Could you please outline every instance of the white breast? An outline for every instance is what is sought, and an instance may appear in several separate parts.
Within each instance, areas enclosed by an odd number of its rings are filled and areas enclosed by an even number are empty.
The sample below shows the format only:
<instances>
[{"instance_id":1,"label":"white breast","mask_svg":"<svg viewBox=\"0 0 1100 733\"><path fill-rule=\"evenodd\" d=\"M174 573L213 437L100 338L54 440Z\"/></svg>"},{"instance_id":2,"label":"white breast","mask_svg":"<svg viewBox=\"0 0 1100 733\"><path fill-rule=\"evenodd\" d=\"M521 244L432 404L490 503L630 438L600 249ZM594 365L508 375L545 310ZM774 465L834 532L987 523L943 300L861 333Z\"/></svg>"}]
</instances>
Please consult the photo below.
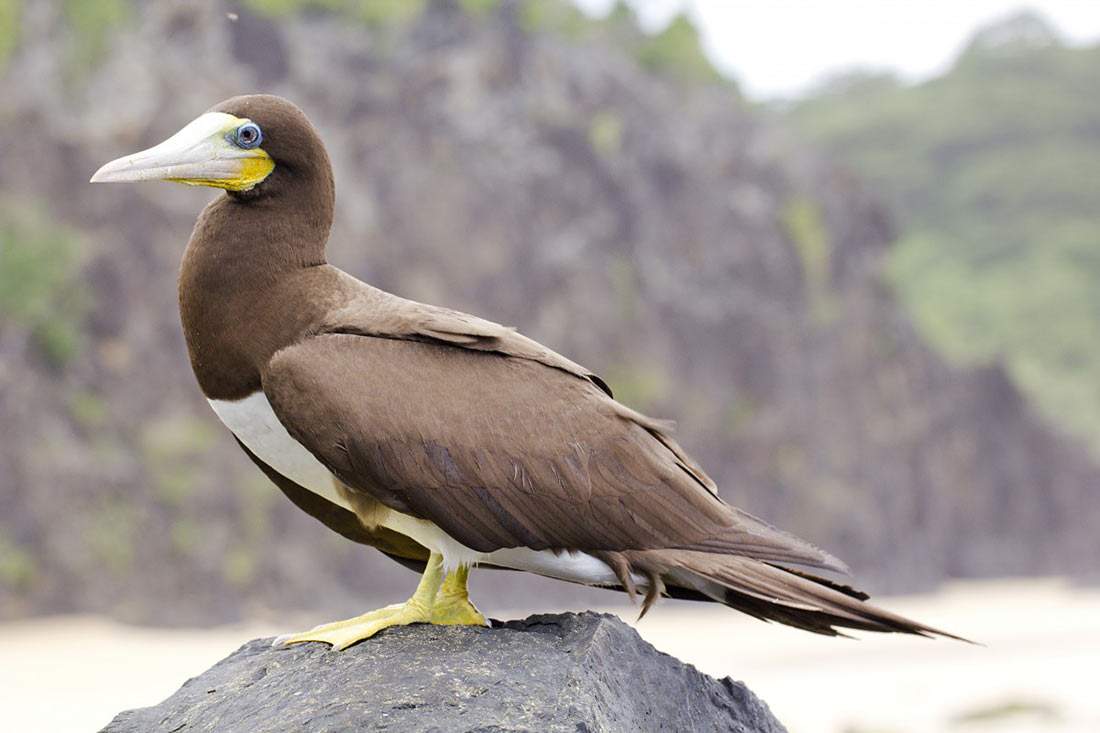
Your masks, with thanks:
<instances>
[{"instance_id":1,"label":"white breast","mask_svg":"<svg viewBox=\"0 0 1100 733\"><path fill-rule=\"evenodd\" d=\"M221 420L248 449L274 470L303 487L350 511L354 510L337 488L337 479L306 448L292 437L281 423L263 392L259 391L239 401L208 400ZM454 540L433 523L394 511L382 522L385 527L409 536L431 550L442 554L448 568L478 563L484 556Z\"/></svg>"},{"instance_id":2,"label":"white breast","mask_svg":"<svg viewBox=\"0 0 1100 733\"><path fill-rule=\"evenodd\" d=\"M209 400L210 405L221 420L248 449L271 468L299 485L348 510L354 511L337 489L335 477L301 444L292 437L278 419L264 393L259 391L239 401ZM501 549L490 553L480 553L460 543L445 533L434 523L393 511L383 526L411 537L422 545L444 556L444 563L448 568L485 562L589 585L618 585L617 577L605 563L586 553L538 551L522 547ZM646 580L639 576L634 580L643 587Z\"/></svg>"},{"instance_id":3,"label":"white breast","mask_svg":"<svg viewBox=\"0 0 1100 733\"><path fill-rule=\"evenodd\" d=\"M303 446L291 437L274 412L263 391L258 391L240 401L209 400L210 405L221 420L246 447L262 461L287 478L338 505L351 510L349 505L336 489L334 476Z\"/></svg>"}]
</instances>

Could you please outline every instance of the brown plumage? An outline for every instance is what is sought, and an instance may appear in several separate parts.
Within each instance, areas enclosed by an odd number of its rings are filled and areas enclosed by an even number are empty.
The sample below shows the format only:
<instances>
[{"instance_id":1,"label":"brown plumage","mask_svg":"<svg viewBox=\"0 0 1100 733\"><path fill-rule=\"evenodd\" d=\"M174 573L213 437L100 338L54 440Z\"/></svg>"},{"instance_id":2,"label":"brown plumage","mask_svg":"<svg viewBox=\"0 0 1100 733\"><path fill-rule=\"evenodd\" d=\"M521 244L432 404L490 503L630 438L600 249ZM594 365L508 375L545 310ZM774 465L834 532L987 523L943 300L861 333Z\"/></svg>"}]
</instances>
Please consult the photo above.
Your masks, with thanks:
<instances>
[{"instance_id":1,"label":"brown plumage","mask_svg":"<svg viewBox=\"0 0 1100 733\"><path fill-rule=\"evenodd\" d=\"M339 497L334 501L280 473L242 443L252 459L300 507L349 539L372 545L410 566L423 568L429 549L394 528L394 516L426 521L488 565L507 547L550 552L561 558L580 554L604 564L612 587L645 594L645 610L661 594L722 603L754 616L830 635L839 627L926 635L943 633L868 605L862 593L786 566L844 572L844 564L808 543L776 529L721 500L711 479L669 436L667 426L616 402L605 384L591 372L509 328L458 312L405 300L373 288L326 264L324 254L333 211L333 182L328 157L313 127L295 106L274 96L247 96L227 100L211 110L251 120L263 130L263 148L274 162L273 172L251 190L221 195L203 211L188 245L180 273L181 316L195 374L206 397L232 405L261 391L281 424L334 477Z\"/></svg>"}]
</instances>

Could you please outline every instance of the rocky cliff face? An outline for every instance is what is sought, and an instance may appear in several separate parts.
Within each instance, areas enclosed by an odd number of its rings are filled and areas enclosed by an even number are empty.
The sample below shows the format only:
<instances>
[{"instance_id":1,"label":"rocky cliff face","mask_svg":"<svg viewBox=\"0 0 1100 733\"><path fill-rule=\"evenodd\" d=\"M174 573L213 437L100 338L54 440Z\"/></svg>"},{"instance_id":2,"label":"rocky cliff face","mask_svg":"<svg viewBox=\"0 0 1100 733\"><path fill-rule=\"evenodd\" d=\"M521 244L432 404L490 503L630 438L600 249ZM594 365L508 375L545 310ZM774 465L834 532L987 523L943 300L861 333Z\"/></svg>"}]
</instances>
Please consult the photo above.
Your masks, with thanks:
<instances>
[{"instance_id":1,"label":"rocky cliff face","mask_svg":"<svg viewBox=\"0 0 1100 733\"><path fill-rule=\"evenodd\" d=\"M475 12L442 0L401 21L368 24L323 11L279 19L210 0L140 4L104 31L101 49L78 36L59 3L26 3L20 17L20 43L7 62L0 108L0 203L5 280L34 288L0 313L0 614L93 607L137 619L183 620L237 614L252 604L338 603L352 596L404 597L411 576L322 529L267 485L210 414L189 373L175 309L174 276L191 224L211 192L166 185L90 187L84 182L101 162L160 141L218 100L239 93L268 90L296 100L318 125L334 161L339 201L329 260L380 287L508 323L602 374L625 403L680 424L679 438L718 481L725 498L837 553L878 590L921 587L950 576L1087 571L1100 550L1100 474L1079 449L1040 424L997 368L961 373L945 367L916 337L880 278L880 258L893 237L888 216L859 182L771 131L728 85L648 72L628 50L632 32L614 24L572 33L538 24L514 2Z\"/></svg>"}]
</instances>

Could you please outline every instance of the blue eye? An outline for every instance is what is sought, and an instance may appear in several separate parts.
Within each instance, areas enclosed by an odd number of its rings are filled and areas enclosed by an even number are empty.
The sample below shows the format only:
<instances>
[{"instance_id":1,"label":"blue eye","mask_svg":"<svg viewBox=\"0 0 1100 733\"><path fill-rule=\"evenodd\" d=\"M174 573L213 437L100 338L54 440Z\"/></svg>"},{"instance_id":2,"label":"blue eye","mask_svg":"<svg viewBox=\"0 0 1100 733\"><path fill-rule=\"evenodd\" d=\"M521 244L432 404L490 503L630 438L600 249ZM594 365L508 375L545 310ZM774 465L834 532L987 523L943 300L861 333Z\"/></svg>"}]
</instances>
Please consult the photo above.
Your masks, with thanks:
<instances>
[{"instance_id":1,"label":"blue eye","mask_svg":"<svg viewBox=\"0 0 1100 733\"><path fill-rule=\"evenodd\" d=\"M253 149L260 145L262 141L262 133L258 125L252 122L246 122L236 129L234 141L237 146L246 149Z\"/></svg>"}]
</instances>

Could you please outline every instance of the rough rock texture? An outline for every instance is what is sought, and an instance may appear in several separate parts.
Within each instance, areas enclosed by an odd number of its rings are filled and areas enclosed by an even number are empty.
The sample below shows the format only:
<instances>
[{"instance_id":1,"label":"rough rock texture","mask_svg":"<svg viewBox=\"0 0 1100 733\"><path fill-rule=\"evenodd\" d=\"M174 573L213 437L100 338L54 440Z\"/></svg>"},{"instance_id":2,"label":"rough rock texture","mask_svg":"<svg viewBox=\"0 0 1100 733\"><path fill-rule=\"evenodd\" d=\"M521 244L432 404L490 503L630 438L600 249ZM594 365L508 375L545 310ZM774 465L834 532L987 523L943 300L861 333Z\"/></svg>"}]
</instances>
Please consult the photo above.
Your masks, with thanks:
<instances>
[{"instance_id":1,"label":"rough rock texture","mask_svg":"<svg viewBox=\"0 0 1100 733\"><path fill-rule=\"evenodd\" d=\"M786 730L744 684L729 679L715 680L653 648L615 616L586 613L535 616L494 628L415 626L386 630L373 639L336 654L320 643L273 648L269 638L250 641L157 706L122 712L104 730L113 733L160 731L276 731L297 730L490 731L588 732L635 731L724 731L776 733Z\"/></svg>"}]
</instances>

